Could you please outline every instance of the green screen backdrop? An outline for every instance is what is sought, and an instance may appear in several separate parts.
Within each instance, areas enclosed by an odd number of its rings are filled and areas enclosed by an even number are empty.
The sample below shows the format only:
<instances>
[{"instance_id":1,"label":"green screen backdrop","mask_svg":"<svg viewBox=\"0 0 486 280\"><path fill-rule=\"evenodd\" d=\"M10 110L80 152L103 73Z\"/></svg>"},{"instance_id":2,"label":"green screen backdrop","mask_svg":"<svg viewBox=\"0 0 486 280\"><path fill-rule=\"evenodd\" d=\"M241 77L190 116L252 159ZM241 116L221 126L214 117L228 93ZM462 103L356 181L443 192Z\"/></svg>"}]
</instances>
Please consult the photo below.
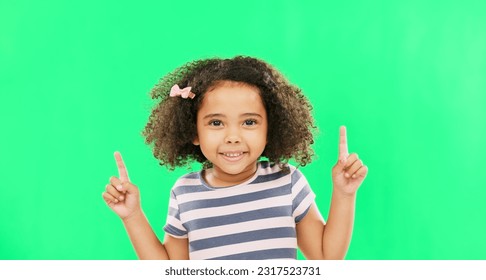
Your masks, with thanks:
<instances>
[{"instance_id":1,"label":"green screen backdrop","mask_svg":"<svg viewBox=\"0 0 486 280\"><path fill-rule=\"evenodd\" d=\"M324 217L328 214L331 190L331 168L337 160L339 125L347 125L350 152L357 152L369 167L369 175L358 192L355 228L347 259L486 259L486 186L485 182L486 102L486 2L478 0L450 1L266 1L48 1L20 0L0 2L0 101L1 123L0 154L1 189L0 200L0 259L137 259L120 220L105 204L100 196L111 175L118 175L112 152L121 151L133 182L141 188L143 208L155 231L162 239L169 191L176 178L189 171L181 168L172 172L158 165L140 134L153 104L147 93L160 77L187 61L215 56L230 57L238 54L256 56L271 63L302 89L311 101L319 130L315 136L316 161L302 169L317 195L317 203Z\"/></svg>"}]
</instances>

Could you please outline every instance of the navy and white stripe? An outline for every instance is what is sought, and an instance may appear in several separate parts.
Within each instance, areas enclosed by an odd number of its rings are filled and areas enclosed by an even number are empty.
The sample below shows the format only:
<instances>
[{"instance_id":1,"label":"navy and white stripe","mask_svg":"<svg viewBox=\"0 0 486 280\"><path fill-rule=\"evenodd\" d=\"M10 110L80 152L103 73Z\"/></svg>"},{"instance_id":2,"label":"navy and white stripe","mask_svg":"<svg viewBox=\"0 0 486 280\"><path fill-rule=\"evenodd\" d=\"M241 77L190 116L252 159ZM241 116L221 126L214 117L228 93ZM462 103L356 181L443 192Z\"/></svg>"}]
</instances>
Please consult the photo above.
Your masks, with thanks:
<instances>
[{"instance_id":1,"label":"navy and white stripe","mask_svg":"<svg viewBox=\"0 0 486 280\"><path fill-rule=\"evenodd\" d=\"M302 173L291 165L288 171L284 171L277 165L271 165L267 162L259 162L256 174L246 182L233 187L214 188L207 185L199 172L190 173L180 178L172 189L169 204L169 209L165 232L177 238L188 238L190 259L267 259L288 258L295 259L297 244L295 226L305 215L314 200L315 196Z\"/></svg>"}]
</instances>

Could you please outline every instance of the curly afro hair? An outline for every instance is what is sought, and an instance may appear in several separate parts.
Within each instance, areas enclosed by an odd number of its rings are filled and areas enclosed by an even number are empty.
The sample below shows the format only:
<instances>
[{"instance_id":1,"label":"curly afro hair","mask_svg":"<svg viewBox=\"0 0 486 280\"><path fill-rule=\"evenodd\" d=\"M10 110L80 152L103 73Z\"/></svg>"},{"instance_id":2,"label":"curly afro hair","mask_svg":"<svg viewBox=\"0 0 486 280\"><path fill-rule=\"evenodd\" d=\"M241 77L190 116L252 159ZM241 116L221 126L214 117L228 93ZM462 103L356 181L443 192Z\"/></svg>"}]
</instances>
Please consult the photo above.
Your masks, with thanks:
<instances>
[{"instance_id":1,"label":"curly afro hair","mask_svg":"<svg viewBox=\"0 0 486 280\"><path fill-rule=\"evenodd\" d=\"M171 170L179 166L185 166L195 160L203 164L205 168L211 167L211 163L206 159L199 147L192 142L197 135L197 112L206 93L224 81L231 81L251 85L258 88L268 117L268 127L267 144L262 155L274 164L284 164L293 158L299 165L304 166L311 162L313 154L311 146L314 142L312 131L315 127L311 113L312 107L299 88L291 84L275 69L264 61L255 58L243 56L237 56L231 59L224 59L216 58L192 61L176 69L162 78L153 88L150 93L152 99L161 99L153 109L142 134L145 138L145 143L153 146L153 154L160 161L160 165L165 165ZM169 97L170 88L176 83L182 88L190 86L195 94L194 99L173 98Z\"/></svg>"}]
</instances>

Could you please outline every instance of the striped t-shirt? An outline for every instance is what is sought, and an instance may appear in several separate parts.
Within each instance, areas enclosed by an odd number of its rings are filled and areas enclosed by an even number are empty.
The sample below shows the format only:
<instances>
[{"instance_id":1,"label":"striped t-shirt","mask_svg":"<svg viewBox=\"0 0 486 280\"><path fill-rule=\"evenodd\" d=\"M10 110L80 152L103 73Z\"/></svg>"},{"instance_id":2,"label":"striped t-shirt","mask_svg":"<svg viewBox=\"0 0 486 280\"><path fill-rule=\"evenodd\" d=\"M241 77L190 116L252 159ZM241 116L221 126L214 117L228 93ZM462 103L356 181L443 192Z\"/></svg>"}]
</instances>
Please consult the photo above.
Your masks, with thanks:
<instances>
[{"instance_id":1,"label":"striped t-shirt","mask_svg":"<svg viewBox=\"0 0 486 280\"><path fill-rule=\"evenodd\" d=\"M201 172L190 173L180 178L175 184L171 191L167 221L164 229L166 233L176 238L188 238L190 259L215 259L224 260L296 258L297 243L295 225L303 218L314 201L315 196L303 174L293 166L289 166L289 170L283 170L276 165L263 161L258 163L257 171L253 177L245 182L236 186L217 188L210 187L202 177Z\"/></svg>"}]
</instances>

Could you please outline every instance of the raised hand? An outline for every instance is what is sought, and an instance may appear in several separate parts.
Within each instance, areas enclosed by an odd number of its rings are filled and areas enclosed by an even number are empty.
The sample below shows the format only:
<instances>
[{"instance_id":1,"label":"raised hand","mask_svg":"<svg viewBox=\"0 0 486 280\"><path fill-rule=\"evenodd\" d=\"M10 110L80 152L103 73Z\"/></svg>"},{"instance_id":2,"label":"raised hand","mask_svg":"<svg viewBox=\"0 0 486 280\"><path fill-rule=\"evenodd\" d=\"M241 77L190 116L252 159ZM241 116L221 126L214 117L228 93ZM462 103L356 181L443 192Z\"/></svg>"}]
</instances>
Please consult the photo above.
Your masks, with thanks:
<instances>
[{"instance_id":1,"label":"raised hand","mask_svg":"<svg viewBox=\"0 0 486 280\"><path fill-rule=\"evenodd\" d=\"M110 177L109 184L106 185L106 188L102 195L103 198L107 204L120 218L125 219L141 210L140 203L140 197L138 188L130 182L127 170L120 153L116 151L114 154L119 174L119 178L114 176Z\"/></svg>"},{"instance_id":2,"label":"raised hand","mask_svg":"<svg viewBox=\"0 0 486 280\"><path fill-rule=\"evenodd\" d=\"M351 195L356 193L357 190L362 183L368 173L368 169L358 157L358 155L354 153L349 156L348 150L346 130L346 126L341 126L340 129L338 159L337 163L332 170L332 178L335 191L345 194Z\"/></svg>"}]
</instances>

